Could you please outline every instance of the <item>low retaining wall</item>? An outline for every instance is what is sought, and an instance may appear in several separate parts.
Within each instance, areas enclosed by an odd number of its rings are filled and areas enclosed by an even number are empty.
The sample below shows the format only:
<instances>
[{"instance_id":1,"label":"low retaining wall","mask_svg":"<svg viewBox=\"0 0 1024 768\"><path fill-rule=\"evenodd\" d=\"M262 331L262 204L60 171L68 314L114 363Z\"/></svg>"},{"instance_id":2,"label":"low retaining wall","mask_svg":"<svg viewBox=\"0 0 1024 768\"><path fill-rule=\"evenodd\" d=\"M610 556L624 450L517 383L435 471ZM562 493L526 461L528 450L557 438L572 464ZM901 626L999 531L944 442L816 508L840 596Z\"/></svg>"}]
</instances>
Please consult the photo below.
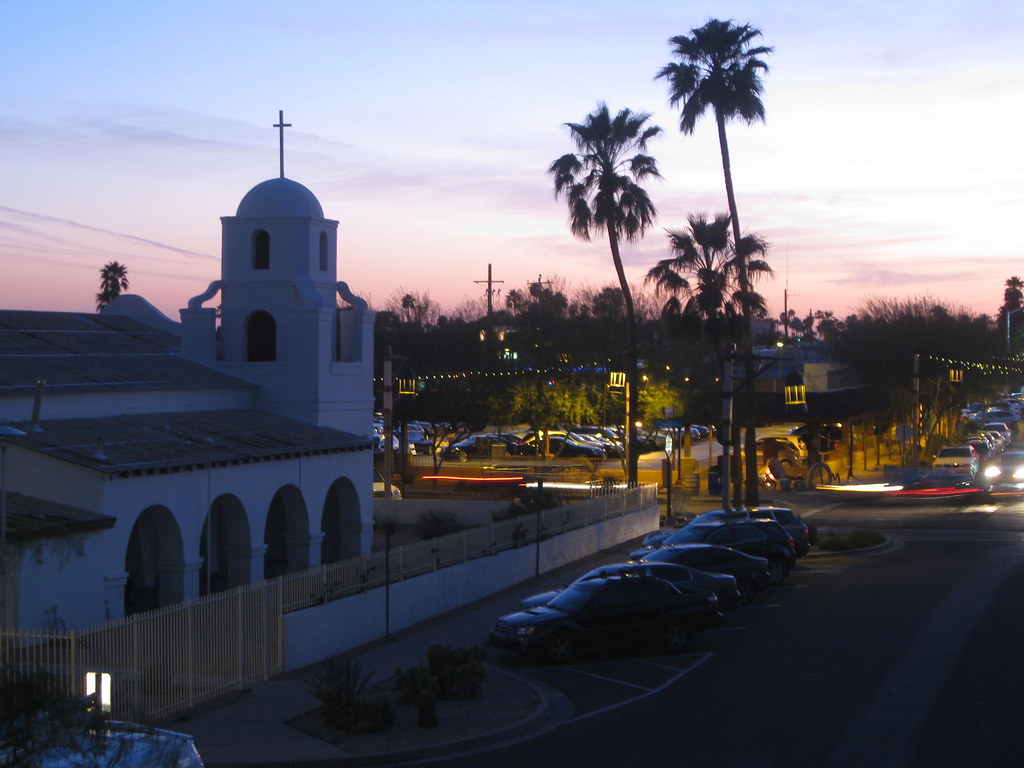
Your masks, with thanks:
<instances>
[{"instance_id":1,"label":"low retaining wall","mask_svg":"<svg viewBox=\"0 0 1024 768\"><path fill-rule=\"evenodd\" d=\"M528 543L520 548L503 551L494 556L484 557L390 585L390 632L396 632L463 606L535 577L537 573L538 555L536 543ZM322 605L286 614L283 618L286 649L286 670L295 670L384 637L386 633L385 592L384 587ZM540 543L539 570L543 573L644 535L660 526L658 507L650 507L547 539Z\"/></svg>"}]
</instances>

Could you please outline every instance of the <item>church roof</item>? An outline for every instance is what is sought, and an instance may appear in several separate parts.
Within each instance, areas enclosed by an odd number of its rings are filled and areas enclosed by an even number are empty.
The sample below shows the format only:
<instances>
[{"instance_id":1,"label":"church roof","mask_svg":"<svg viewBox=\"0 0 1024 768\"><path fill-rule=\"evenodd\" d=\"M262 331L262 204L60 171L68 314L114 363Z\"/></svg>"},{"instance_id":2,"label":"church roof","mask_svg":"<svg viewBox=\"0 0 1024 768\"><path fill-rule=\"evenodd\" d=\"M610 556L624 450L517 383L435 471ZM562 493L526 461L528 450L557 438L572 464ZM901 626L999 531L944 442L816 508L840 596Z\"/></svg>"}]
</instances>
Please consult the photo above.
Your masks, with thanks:
<instances>
[{"instance_id":1,"label":"church roof","mask_svg":"<svg viewBox=\"0 0 1024 768\"><path fill-rule=\"evenodd\" d=\"M263 411L231 411L137 414L108 417L41 421L41 431L34 431L28 422L10 424L27 434L8 439L11 445L109 474L132 474L195 469L210 465L239 464L295 458L299 456L369 450L373 443L372 437L355 435L331 428L312 425Z\"/></svg>"},{"instance_id":2,"label":"church roof","mask_svg":"<svg viewBox=\"0 0 1024 768\"><path fill-rule=\"evenodd\" d=\"M32 395L37 381L45 381L46 393L75 393L237 387L253 386L239 379L178 356L180 337L157 329L128 317L82 313L0 310L0 397Z\"/></svg>"},{"instance_id":3,"label":"church roof","mask_svg":"<svg viewBox=\"0 0 1024 768\"><path fill-rule=\"evenodd\" d=\"M112 516L91 512L58 502L49 501L18 493L9 493L7 497L7 534L10 539L17 541L51 538L78 533L84 533L112 528L117 520Z\"/></svg>"},{"instance_id":4,"label":"church roof","mask_svg":"<svg viewBox=\"0 0 1024 768\"><path fill-rule=\"evenodd\" d=\"M256 185L245 195L240 203L236 214L237 218L297 218L324 219L323 209L316 197L310 190L298 182L283 177L268 180Z\"/></svg>"}]
</instances>

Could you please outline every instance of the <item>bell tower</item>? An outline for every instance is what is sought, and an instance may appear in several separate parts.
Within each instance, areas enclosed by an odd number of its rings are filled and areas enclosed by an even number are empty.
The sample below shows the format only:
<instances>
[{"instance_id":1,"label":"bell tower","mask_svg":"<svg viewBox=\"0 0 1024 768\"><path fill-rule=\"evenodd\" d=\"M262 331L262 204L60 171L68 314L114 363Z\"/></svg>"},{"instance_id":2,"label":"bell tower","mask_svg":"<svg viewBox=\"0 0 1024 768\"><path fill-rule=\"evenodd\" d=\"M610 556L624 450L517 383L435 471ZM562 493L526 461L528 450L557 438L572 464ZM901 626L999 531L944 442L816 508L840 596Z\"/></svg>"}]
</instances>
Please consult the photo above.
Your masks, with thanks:
<instances>
[{"instance_id":1,"label":"bell tower","mask_svg":"<svg viewBox=\"0 0 1024 768\"><path fill-rule=\"evenodd\" d=\"M260 386L259 406L312 424L333 427L361 435L369 431L372 414L372 341L373 313L337 279L337 221L325 218L321 204L308 188L283 176L283 115L276 126L281 132L281 175L254 186L242 199L234 216L222 217L222 279L213 282L205 293L192 299L182 312L183 353L199 359L212 355L223 370ZM219 335L214 329L216 310L201 306L219 292L221 297ZM339 308L339 293L348 306Z\"/></svg>"}]
</instances>

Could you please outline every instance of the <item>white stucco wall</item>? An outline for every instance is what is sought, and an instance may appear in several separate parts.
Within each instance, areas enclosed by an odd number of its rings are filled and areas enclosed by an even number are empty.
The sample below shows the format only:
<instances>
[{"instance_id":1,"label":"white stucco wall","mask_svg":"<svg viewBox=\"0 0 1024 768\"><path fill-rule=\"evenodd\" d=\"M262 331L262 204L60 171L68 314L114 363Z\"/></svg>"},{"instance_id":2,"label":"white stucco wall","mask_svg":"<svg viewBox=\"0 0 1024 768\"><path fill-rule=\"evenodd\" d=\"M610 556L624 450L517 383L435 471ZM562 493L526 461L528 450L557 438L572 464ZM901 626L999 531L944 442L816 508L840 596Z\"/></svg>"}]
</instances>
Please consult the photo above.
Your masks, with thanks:
<instances>
[{"instance_id":1,"label":"white stucco wall","mask_svg":"<svg viewBox=\"0 0 1024 768\"><path fill-rule=\"evenodd\" d=\"M109 476L32 453L13 449L9 451L11 490L116 517L113 529L29 543L22 550L17 596L19 626L32 629L77 628L124 616L125 557L133 527L143 511L152 506L166 507L174 517L182 540L185 600L199 596L200 541L210 501L226 493L237 497L246 513L253 556L253 580L261 579L264 534L270 503L279 489L292 484L300 491L305 506L310 535L309 564L319 564L323 506L331 485L340 478L348 478L357 492L360 518L359 551L366 553L372 548L373 516L371 478L373 458L369 451L334 454L252 464L127 477Z\"/></svg>"},{"instance_id":2,"label":"white stucco wall","mask_svg":"<svg viewBox=\"0 0 1024 768\"><path fill-rule=\"evenodd\" d=\"M535 577L537 552L532 544L414 578L390 584L390 631L395 632L468 604ZM356 596L285 615L286 668L294 670L350 650L383 637L385 633L385 589L381 587ZM540 568L542 573L643 535L659 527L659 509L652 507L541 541Z\"/></svg>"}]
</instances>

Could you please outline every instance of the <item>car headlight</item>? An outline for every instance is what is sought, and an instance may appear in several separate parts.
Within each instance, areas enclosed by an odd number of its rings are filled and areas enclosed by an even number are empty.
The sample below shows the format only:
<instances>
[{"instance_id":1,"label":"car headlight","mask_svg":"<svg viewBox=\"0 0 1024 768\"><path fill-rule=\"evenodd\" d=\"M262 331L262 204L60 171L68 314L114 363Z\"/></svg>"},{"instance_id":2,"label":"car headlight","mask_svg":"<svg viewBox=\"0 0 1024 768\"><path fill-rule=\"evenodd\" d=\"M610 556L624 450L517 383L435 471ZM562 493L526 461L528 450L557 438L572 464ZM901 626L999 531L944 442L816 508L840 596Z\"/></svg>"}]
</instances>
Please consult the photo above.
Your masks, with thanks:
<instances>
[{"instance_id":1,"label":"car headlight","mask_svg":"<svg viewBox=\"0 0 1024 768\"><path fill-rule=\"evenodd\" d=\"M532 635L535 631L535 627L531 625L532 626L527 626L519 627L516 631L516 635L523 637Z\"/></svg>"},{"instance_id":2,"label":"car headlight","mask_svg":"<svg viewBox=\"0 0 1024 768\"><path fill-rule=\"evenodd\" d=\"M991 478L998 477L1001 473L1001 469L996 466L989 466L984 469L984 474L986 478Z\"/></svg>"}]
</instances>

